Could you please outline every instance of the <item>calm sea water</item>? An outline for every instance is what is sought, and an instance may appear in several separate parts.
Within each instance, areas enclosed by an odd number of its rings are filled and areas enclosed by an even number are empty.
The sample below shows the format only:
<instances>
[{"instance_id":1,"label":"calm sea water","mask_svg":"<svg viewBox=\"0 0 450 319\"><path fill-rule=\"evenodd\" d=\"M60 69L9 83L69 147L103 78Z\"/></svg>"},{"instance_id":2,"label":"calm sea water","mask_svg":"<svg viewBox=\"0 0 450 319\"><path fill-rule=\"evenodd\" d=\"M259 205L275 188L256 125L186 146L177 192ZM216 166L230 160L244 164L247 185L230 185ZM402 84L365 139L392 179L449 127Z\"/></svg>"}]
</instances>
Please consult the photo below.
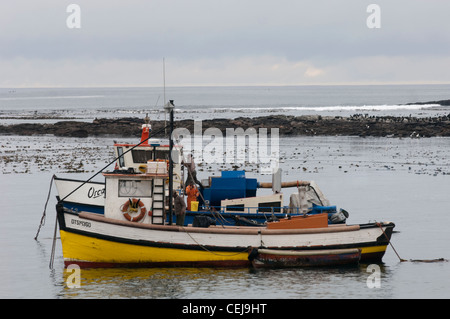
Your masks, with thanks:
<instances>
[{"instance_id":1,"label":"calm sea water","mask_svg":"<svg viewBox=\"0 0 450 319\"><path fill-rule=\"evenodd\" d=\"M100 269L100 270L82 270L80 288L69 288L65 282L70 274L64 269L59 238L56 242L54 269L49 269L55 219L56 190L52 187L46 221L37 241L34 240L40 222L50 185L51 176L55 173L60 177L87 178L110 161L112 138L57 138L52 136L1 136L0 160L1 170L0 201L2 223L0 223L0 298L204 298L239 300L239 299L280 298L280 299L298 299L298 298L450 298L450 262L434 263L401 262L390 246L380 266L381 280L378 288L368 288L369 274L366 263L352 268L249 270L241 269L155 268L155 269ZM409 139L359 137L290 137L280 139L281 163L284 180L315 180L331 203L350 212L349 223L389 220L397 225L391 242L402 259L450 259L450 233L447 227L450 218L450 138ZM51 100L53 104L45 108L45 101L51 92L59 92L59 90L43 91L39 113L54 112L60 114L66 109L70 94L75 92L64 93L68 98ZM267 175L259 176L254 166L246 165L247 175L268 182L271 177ZM216 172L217 167L199 169L199 176L203 178ZM433 90L417 100L443 99L445 94L433 96ZM3 114L12 114L5 105L5 94L3 93L0 109ZM85 105L93 115L97 107L84 97ZM34 110L28 103L36 103L36 99L22 99L21 102L28 106L22 110ZM64 100L66 108L59 109L55 100ZM222 97L229 88L216 89ZM185 89L193 101L193 88ZM246 104L250 98L240 89ZM256 89L250 88L251 97ZM430 112L430 108L419 112ZM129 108L134 104L131 98Z\"/></svg>"}]
</instances>

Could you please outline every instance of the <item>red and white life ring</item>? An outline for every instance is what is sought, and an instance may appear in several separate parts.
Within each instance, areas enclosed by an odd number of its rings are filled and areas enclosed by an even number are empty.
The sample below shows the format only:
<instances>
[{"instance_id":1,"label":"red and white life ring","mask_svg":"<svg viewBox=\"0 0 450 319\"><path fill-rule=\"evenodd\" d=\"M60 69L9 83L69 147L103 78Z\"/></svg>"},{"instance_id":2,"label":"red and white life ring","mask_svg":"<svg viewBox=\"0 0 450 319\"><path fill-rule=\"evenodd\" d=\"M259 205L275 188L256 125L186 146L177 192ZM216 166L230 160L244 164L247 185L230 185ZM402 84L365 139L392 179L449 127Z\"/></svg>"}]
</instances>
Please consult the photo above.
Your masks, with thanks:
<instances>
[{"instance_id":1,"label":"red and white life ring","mask_svg":"<svg viewBox=\"0 0 450 319\"><path fill-rule=\"evenodd\" d=\"M147 210L146 209L144 203L141 202L140 199L132 198L134 199L128 199L128 201L123 204L121 208L123 215L128 221L134 222L138 222L143 219L145 215ZM133 217L129 214L131 213L135 213L139 211L139 215Z\"/></svg>"}]
</instances>

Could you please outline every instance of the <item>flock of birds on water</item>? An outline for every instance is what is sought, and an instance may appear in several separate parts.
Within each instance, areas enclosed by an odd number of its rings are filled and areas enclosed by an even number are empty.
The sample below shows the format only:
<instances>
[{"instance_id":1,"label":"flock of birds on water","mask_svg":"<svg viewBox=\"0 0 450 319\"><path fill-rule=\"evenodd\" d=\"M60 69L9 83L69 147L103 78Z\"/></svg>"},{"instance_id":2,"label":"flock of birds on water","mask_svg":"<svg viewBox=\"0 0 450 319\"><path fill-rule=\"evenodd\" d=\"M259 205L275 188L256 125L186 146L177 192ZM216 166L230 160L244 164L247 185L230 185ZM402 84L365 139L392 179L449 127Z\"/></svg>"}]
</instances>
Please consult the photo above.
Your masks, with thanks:
<instances>
[{"instance_id":1,"label":"flock of birds on water","mask_svg":"<svg viewBox=\"0 0 450 319\"><path fill-rule=\"evenodd\" d=\"M327 137L316 138L300 137L296 139L281 139L279 147L279 162L284 174L288 175L292 173L325 173L330 169L336 169L344 174L366 170L401 171L417 174L438 175L450 175L450 152L448 148L439 146L444 140L436 139L437 145L430 144L427 139L389 139L388 141L379 139L361 140L357 138ZM0 165L2 174L29 174L41 172L62 173L92 173L96 172L110 162L114 158L112 138L63 138L51 136L5 136L3 142L0 146ZM220 170L244 170L249 173L259 174L262 164L254 163L209 163L201 162L196 164L198 173L206 176L217 175Z\"/></svg>"}]
</instances>

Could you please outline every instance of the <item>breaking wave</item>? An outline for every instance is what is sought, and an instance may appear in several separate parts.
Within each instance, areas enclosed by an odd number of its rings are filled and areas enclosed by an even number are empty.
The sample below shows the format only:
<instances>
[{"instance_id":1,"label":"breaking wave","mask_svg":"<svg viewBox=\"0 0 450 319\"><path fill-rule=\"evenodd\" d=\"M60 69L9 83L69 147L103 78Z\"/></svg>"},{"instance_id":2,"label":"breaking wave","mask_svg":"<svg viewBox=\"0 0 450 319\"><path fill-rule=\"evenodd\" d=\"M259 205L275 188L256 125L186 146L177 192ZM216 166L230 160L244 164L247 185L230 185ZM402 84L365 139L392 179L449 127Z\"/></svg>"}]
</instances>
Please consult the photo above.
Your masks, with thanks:
<instances>
[{"instance_id":1,"label":"breaking wave","mask_svg":"<svg viewBox=\"0 0 450 319\"><path fill-rule=\"evenodd\" d=\"M340 106L271 106L259 107L261 106L249 107L224 107L202 108L177 108L177 112L185 113L198 112L208 112L209 109L212 112L272 112L297 111L302 112L306 111L321 112L350 111L384 111L407 110L419 110L441 106L438 104L412 104L410 105L364 105L360 106L356 105Z\"/></svg>"}]
</instances>

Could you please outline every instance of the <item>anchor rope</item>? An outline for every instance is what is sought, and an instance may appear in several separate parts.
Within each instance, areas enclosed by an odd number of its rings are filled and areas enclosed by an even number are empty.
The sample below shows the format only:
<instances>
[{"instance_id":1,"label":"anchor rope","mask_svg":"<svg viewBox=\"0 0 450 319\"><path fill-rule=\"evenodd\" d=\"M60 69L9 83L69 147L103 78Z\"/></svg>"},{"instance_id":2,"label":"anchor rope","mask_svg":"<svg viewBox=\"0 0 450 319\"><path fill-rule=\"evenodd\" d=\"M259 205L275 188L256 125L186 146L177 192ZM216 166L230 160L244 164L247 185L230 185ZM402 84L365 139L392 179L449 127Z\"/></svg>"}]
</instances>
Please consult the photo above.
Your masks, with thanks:
<instances>
[{"instance_id":1,"label":"anchor rope","mask_svg":"<svg viewBox=\"0 0 450 319\"><path fill-rule=\"evenodd\" d=\"M379 226L379 227L383 233L387 240L390 245L393 249L398 258L399 258L400 262L404 262L408 260L406 260L401 258L399 255L391 242L391 241L383 229L381 225L381 223L377 222L376 221L376 225Z\"/></svg>"},{"instance_id":2,"label":"anchor rope","mask_svg":"<svg viewBox=\"0 0 450 319\"><path fill-rule=\"evenodd\" d=\"M49 268L52 269L53 269L53 267L55 252L56 243L57 225L58 224L57 221L58 216L56 213L55 225L54 229L54 233L52 243L51 255L49 264Z\"/></svg>"},{"instance_id":3,"label":"anchor rope","mask_svg":"<svg viewBox=\"0 0 450 319\"><path fill-rule=\"evenodd\" d=\"M414 259L406 260L401 258L395 249L389 238L383 229L380 222L376 222L376 225L378 225L386 238L393 249L398 258L399 258L400 262L408 262L406 261L415 262L423 262L427 263L438 262L447 262L448 260L443 258L433 259Z\"/></svg>"},{"instance_id":4,"label":"anchor rope","mask_svg":"<svg viewBox=\"0 0 450 319\"><path fill-rule=\"evenodd\" d=\"M46 211L49 200L51 193L52 185L54 180L56 176L54 175L53 175L50 182L50 185L48 193L46 202L45 203L43 214L41 218L39 226L36 234L34 239L37 240L38 236L40 232L41 227L45 225L46 213Z\"/></svg>"}]
</instances>

